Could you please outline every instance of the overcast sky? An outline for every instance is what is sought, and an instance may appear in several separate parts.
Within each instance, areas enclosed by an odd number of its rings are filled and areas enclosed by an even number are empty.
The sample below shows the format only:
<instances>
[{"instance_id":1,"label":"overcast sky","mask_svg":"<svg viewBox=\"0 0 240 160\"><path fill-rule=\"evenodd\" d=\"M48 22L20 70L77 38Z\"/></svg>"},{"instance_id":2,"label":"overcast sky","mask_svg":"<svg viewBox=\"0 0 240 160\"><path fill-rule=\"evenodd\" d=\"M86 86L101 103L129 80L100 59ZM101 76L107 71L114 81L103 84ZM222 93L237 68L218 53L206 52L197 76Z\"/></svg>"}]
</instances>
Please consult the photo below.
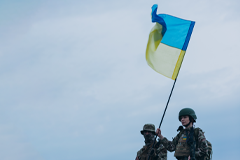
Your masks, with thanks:
<instances>
[{"instance_id":1,"label":"overcast sky","mask_svg":"<svg viewBox=\"0 0 240 160\"><path fill-rule=\"evenodd\" d=\"M177 134L177 129L180 124L178 120L178 113L182 108L189 107L194 109L198 117L196 127L202 128L206 137L213 145L213 160L238 159L240 144L240 62L239 44L240 30L240 0L234 0L180 0L170 0L166 1L158 0L123 0L119 1L99 0L78 1L74 0L44 0L40 1L16 0L0 0L0 7L0 150L1 160L102 160L134 160L137 152L145 143L140 131L145 123L152 123L158 126L174 81L159 74L148 66L145 59L145 53L149 32L154 25L151 21L151 8L153 4L159 4L158 13L168 14L196 22L188 48L161 128L162 134L170 140ZM168 153L168 160L174 160L173 153Z\"/></svg>"}]
</instances>

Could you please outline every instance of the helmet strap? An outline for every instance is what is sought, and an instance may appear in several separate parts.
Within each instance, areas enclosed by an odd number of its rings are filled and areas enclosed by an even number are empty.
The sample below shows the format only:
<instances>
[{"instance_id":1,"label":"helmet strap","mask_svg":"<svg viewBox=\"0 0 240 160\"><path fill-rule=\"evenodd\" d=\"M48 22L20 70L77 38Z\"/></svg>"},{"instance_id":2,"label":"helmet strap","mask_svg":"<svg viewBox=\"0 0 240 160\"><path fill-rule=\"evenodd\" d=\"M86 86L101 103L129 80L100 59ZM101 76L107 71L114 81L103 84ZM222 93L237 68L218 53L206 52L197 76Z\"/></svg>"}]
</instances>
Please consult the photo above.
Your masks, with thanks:
<instances>
[{"instance_id":1,"label":"helmet strap","mask_svg":"<svg viewBox=\"0 0 240 160\"><path fill-rule=\"evenodd\" d=\"M188 121L190 122L186 125L183 126L187 128L190 124L191 122L191 121Z\"/></svg>"},{"instance_id":2,"label":"helmet strap","mask_svg":"<svg viewBox=\"0 0 240 160\"><path fill-rule=\"evenodd\" d=\"M194 120L190 115L189 118L189 123L186 125L183 126L187 128L190 124L192 121L192 125L194 125Z\"/></svg>"}]
</instances>

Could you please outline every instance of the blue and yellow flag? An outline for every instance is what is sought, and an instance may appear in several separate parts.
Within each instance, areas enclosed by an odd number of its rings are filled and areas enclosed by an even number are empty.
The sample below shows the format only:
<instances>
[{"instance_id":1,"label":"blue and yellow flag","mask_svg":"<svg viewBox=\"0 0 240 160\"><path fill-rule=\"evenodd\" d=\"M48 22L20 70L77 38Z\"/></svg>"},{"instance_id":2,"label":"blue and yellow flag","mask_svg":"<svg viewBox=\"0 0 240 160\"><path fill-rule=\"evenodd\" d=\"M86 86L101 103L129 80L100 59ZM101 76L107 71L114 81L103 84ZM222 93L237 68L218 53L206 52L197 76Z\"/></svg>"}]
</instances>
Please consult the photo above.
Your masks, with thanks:
<instances>
[{"instance_id":1,"label":"blue and yellow flag","mask_svg":"<svg viewBox=\"0 0 240 160\"><path fill-rule=\"evenodd\" d=\"M180 68L191 36L195 22L178 18L170 15L164 14L157 14L157 6L156 4L152 6L152 22L156 22L155 26L152 29L150 33L146 51L146 59L149 66L157 72L171 79L175 80L178 74Z\"/></svg>"}]
</instances>

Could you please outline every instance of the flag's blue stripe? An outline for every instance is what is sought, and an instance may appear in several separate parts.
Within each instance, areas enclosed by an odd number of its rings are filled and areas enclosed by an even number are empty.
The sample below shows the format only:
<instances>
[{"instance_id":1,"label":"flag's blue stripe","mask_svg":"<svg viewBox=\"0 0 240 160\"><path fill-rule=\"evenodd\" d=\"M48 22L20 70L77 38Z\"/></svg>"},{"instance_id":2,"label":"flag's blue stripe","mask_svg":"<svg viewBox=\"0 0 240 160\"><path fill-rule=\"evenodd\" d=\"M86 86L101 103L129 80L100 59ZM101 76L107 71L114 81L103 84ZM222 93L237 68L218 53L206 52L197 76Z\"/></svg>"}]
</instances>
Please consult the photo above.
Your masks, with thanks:
<instances>
[{"instance_id":1,"label":"flag's blue stripe","mask_svg":"<svg viewBox=\"0 0 240 160\"><path fill-rule=\"evenodd\" d=\"M162 37L164 35L167 29L166 24L163 18L157 15L156 12L157 14L157 10L158 4L157 6L156 4L152 6L152 22L156 22L162 25L163 29L162 30Z\"/></svg>"},{"instance_id":2,"label":"flag's blue stripe","mask_svg":"<svg viewBox=\"0 0 240 160\"><path fill-rule=\"evenodd\" d=\"M186 51L186 49L187 49L190 38L195 24L195 22L191 21L191 23L187 36L184 44L182 50Z\"/></svg>"},{"instance_id":3,"label":"flag's blue stripe","mask_svg":"<svg viewBox=\"0 0 240 160\"><path fill-rule=\"evenodd\" d=\"M163 26L163 30L162 33L163 37L161 43L163 43L172 47L179 48L177 49L182 49L186 50L192 31L193 27L195 22L178 18L170 15L165 14L161 14L157 15L157 7L159 7L155 4L152 8L152 22L157 22Z\"/></svg>"},{"instance_id":4,"label":"flag's blue stripe","mask_svg":"<svg viewBox=\"0 0 240 160\"><path fill-rule=\"evenodd\" d=\"M177 48L182 49L185 42L186 37L188 33L191 22L191 21L184 20L179 18L175 17L165 14L159 14L158 16L162 17L164 20L166 24L167 28L167 30L161 42L167 45Z\"/></svg>"}]
</instances>

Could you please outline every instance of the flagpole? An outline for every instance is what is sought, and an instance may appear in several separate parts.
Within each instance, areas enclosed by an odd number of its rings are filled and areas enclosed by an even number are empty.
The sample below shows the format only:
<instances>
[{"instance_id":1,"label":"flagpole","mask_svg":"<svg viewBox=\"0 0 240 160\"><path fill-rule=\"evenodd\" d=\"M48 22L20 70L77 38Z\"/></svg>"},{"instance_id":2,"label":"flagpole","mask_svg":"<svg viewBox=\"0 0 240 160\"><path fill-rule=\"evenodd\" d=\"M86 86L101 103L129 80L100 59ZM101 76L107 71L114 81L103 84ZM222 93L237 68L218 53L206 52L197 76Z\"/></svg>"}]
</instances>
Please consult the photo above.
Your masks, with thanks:
<instances>
[{"instance_id":1,"label":"flagpole","mask_svg":"<svg viewBox=\"0 0 240 160\"><path fill-rule=\"evenodd\" d=\"M160 128L164 117L169 103L173 90L177 79L177 77L174 81L173 86L170 93L166 106L162 117L161 121L159 125L159 129ZM156 137L157 137L157 136L156 135ZM155 137L155 139L156 139L156 138Z\"/></svg>"},{"instance_id":2,"label":"flagpole","mask_svg":"<svg viewBox=\"0 0 240 160\"><path fill-rule=\"evenodd\" d=\"M160 128L163 121L163 119L165 115L169 102L174 88L177 78L174 80L174 81L170 94L165 108L161 121L158 128ZM153 144L151 148L152 149L155 144L157 136L157 135L156 133L155 138ZM150 153L148 156L148 160L150 159Z\"/></svg>"}]
</instances>

